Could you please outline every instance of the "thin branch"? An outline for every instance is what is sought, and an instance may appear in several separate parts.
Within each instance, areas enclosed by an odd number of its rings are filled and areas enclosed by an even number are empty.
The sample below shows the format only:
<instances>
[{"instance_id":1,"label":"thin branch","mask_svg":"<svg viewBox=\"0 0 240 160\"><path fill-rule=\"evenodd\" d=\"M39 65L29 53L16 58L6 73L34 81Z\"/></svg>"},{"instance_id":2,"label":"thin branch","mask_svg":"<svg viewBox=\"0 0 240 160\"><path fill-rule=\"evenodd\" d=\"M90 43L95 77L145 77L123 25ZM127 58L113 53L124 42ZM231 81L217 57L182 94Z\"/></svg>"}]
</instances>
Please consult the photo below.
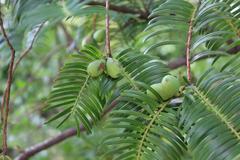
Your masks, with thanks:
<instances>
[{"instance_id":1,"label":"thin branch","mask_svg":"<svg viewBox=\"0 0 240 160\"><path fill-rule=\"evenodd\" d=\"M16 156L16 160L28 160L28 159L36 154L41 151L51 147L77 134L77 130L75 128L71 128L61 133L54 137L48 139L40 143L26 149L17 157ZM85 131L85 129L82 125L80 128L80 131Z\"/></svg>"},{"instance_id":2,"label":"thin branch","mask_svg":"<svg viewBox=\"0 0 240 160\"><path fill-rule=\"evenodd\" d=\"M75 128L71 128L57 135L37 144L26 149L17 157L16 158L15 160L27 160L31 157L38 153L55 145L63 141L76 135L77 135L77 131ZM102 113L102 117L103 117L109 113L117 104L117 102L120 97L119 97L112 101L112 102L106 110ZM80 129L81 132L85 131L85 129L81 124Z\"/></svg>"},{"instance_id":3,"label":"thin branch","mask_svg":"<svg viewBox=\"0 0 240 160\"><path fill-rule=\"evenodd\" d=\"M185 66L186 64L186 58L184 57L180 57L176 59L171 61L168 63L168 67L171 69L175 69L181 67L181 66Z\"/></svg>"},{"instance_id":4,"label":"thin branch","mask_svg":"<svg viewBox=\"0 0 240 160\"><path fill-rule=\"evenodd\" d=\"M133 14L140 15L137 17L144 20L148 20L149 13L147 12L141 11L143 10L138 10L131 8L129 8L125 6L119 6L111 4L109 4L109 9L114 11L126 14ZM94 1L92 2L86 3L89 5L94 5L105 6L105 3L101 2Z\"/></svg>"},{"instance_id":5,"label":"thin branch","mask_svg":"<svg viewBox=\"0 0 240 160\"><path fill-rule=\"evenodd\" d=\"M107 57L112 57L111 53L110 42L110 24L109 20L110 22L109 11L109 0L106 0L106 7L105 5L106 9L106 42L105 46Z\"/></svg>"},{"instance_id":6,"label":"thin branch","mask_svg":"<svg viewBox=\"0 0 240 160\"><path fill-rule=\"evenodd\" d=\"M42 23L41 23L34 35L32 40L28 48L26 49L21 53L19 58L17 59L13 69L13 74L15 72L17 67L22 60L31 50L36 39L38 34L43 26L45 22L44 22Z\"/></svg>"},{"instance_id":7,"label":"thin branch","mask_svg":"<svg viewBox=\"0 0 240 160\"><path fill-rule=\"evenodd\" d=\"M168 67L171 69L175 69L181 67L181 66L185 66L186 64L186 58L184 57L180 57L176 59L171 61L168 63ZM240 53L240 45L239 45L237 46L236 46L228 50L227 53L229 53L229 55L232 55ZM209 58L209 55L207 55L203 57L197 60L197 61L200 60L204 59ZM218 56L216 55L214 56L210 56L213 57ZM191 60L194 56L189 59Z\"/></svg>"},{"instance_id":8,"label":"thin branch","mask_svg":"<svg viewBox=\"0 0 240 160\"><path fill-rule=\"evenodd\" d=\"M201 0L199 0L198 3L198 4L194 10L193 10L191 18L189 22L189 26L187 35L186 50L186 54L185 52L186 57L187 73L187 77L189 82L191 83L191 61L190 63L191 59L190 60L191 52L190 54L191 50L191 44L192 38L193 28L193 24L195 19L196 13L198 9L201 4Z\"/></svg>"},{"instance_id":9,"label":"thin branch","mask_svg":"<svg viewBox=\"0 0 240 160\"><path fill-rule=\"evenodd\" d=\"M74 41L72 37L68 32L66 27L65 27L63 23L60 23L59 25L62 29L66 37L67 41L67 46L70 46L73 41Z\"/></svg>"},{"instance_id":10,"label":"thin branch","mask_svg":"<svg viewBox=\"0 0 240 160\"><path fill-rule=\"evenodd\" d=\"M10 97L11 87L13 75L13 69L15 57L15 50L9 39L4 27L2 17L1 11L0 13L0 25L1 31L6 42L11 51L11 58L10 63L8 69L8 76L7 81L6 88L4 92L3 98L1 106L1 109L2 113L1 113L3 121L2 138L2 146L3 154L4 156L7 152L7 127L8 119L9 107ZM4 111L4 107L6 104L5 113Z\"/></svg>"},{"instance_id":11,"label":"thin branch","mask_svg":"<svg viewBox=\"0 0 240 160\"><path fill-rule=\"evenodd\" d=\"M1 106L1 124L3 124L4 118L4 110L5 102L6 92L4 92L2 97Z\"/></svg>"},{"instance_id":12,"label":"thin branch","mask_svg":"<svg viewBox=\"0 0 240 160\"><path fill-rule=\"evenodd\" d=\"M191 42L192 38L193 26L193 15L192 18L189 23L188 35L187 36L186 51L186 57L187 73L187 77L189 82L191 82L191 67L190 62L191 64L190 60L190 56Z\"/></svg>"},{"instance_id":13,"label":"thin branch","mask_svg":"<svg viewBox=\"0 0 240 160\"><path fill-rule=\"evenodd\" d=\"M186 50L186 55L185 53L186 57L187 73L187 77L189 82L191 83L191 65L190 58L191 54L190 56L191 48L192 35L193 31L193 24L195 19L196 13L201 4L201 0L198 0L198 4L194 10L193 10L191 18L189 22L189 26L187 35Z\"/></svg>"},{"instance_id":14,"label":"thin branch","mask_svg":"<svg viewBox=\"0 0 240 160\"><path fill-rule=\"evenodd\" d=\"M76 52L80 53L79 50L79 49L76 44L76 43L73 38L67 30L67 28L63 25L65 24L60 23L60 27L62 28L65 35L67 39L67 44L68 42L67 47L71 48L71 51L73 48Z\"/></svg>"}]
</instances>

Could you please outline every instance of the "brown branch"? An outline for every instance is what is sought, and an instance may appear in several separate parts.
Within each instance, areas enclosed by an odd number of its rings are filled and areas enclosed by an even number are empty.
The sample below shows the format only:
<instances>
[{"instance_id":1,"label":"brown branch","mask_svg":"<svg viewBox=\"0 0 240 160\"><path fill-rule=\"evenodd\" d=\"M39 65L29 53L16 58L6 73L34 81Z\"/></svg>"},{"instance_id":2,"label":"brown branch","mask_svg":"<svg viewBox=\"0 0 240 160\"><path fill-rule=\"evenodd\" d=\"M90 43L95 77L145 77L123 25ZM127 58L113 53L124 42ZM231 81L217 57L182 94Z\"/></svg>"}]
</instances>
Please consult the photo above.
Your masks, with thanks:
<instances>
[{"instance_id":1,"label":"brown branch","mask_svg":"<svg viewBox=\"0 0 240 160\"><path fill-rule=\"evenodd\" d=\"M1 123L3 123L4 119L4 115L3 117L4 112L4 108L5 102L6 92L4 92L2 97L1 106Z\"/></svg>"},{"instance_id":2,"label":"brown branch","mask_svg":"<svg viewBox=\"0 0 240 160\"><path fill-rule=\"evenodd\" d=\"M70 46L73 41L74 41L72 37L68 31L67 32L67 28L63 25L65 24L60 23L59 25L62 29L66 37L67 41L67 45Z\"/></svg>"},{"instance_id":3,"label":"brown branch","mask_svg":"<svg viewBox=\"0 0 240 160\"><path fill-rule=\"evenodd\" d=\"M31 157L38 153L55 145L63 141L76 135L77 134L77 130L75 128L71 128L57 135L37 144L26 149L17 157L16 158L15 160L27 160ZM102 113L102 117L103 117L111 111L117 104L117 102L120 97L119 97L112 101L112 102L106 110ZM85 128L82 126L80 126L80 131L85 131Z\"/></svg>"},{"instance_id":4,"label":"brown branch","mask_svg":"<svg viewBox=\"0 0 240 160\"><path fill-rule=\"evenodd\" d=\"M106 42L105 46L107 57L112 57L111 53L110 38L110 24L109 20L110 22L109 11L109 0L106 0L106 7L105 5L106 9Z\"/></svg>"},{"instance_id":5,"label":"brown branch","mask_svg":"<svg viewBox=\"0 0 240 160\"><path fill-rule=\"evenodd\" d=\"M189 23L188 35L187 36L186 51L186 57L187 73L187 77L189 82L191 82L191 67L190 56L191 42L192 38L193 26L193 18L192 18Z\"/></svg>"},{"instance_id":6,"label":"brown branch","mask_svg":"<svg viewBox=\"0 0 240 160\"><path fill-rule=\"evenodd\" d=\"M190 63L191 59L190 60L191 52L190 54L191 50L191 45L192 37L193 29L193 25L195 17L195 15L198 9L201 4L201 0L199 0L198 3L197 7L193 10L191 18L189 22L189 26L187 35L186 50L186 55L185 53L186 57L187 73L187 77L189 82L191 83L191 61Z\"/></svg>"},{"instance_id":7,"label":"brown branch","mask_svg":"<svg viewBox=\"0 0 240 160\"><path fill-rule=\"evenodd\" d=\"M185 66L186 64L186 58L184 57L180 57L176 59L171 61L168 63L168 67L171 69L175 69L181 67L181 66Z\"/></svg>"},{"instance_id":8,"label":"brown branch","mask_svg":"<svg viewBox=\"0 0 240 160\"><path fill-rule=\"evenodd\" d=\"M16 156L16 160L28 160L28 159L36 154L41 151L51 147L77 134L77 130L75 128L71 128L61 133L54 137L48 139L40 143L26 149L17 157ZM85 129L82 125L80 128L80 131L85 131Z\"/></svg>"},{"instance_id":9,"label":"brown branch","mask_svg":"<svg viewBox=\"0 0 240 160\"><path fill-rule=\"evenodd\" d=\"M175 69L181 67L181 66L185 66L186 64L186 58L184 57L180 57L176 59L171 61L168 63L168 67L171 69ZM236 46L228 50L227 53L229 53L229 55L233 55L239 53L240 51L240 45ZM205 59L210 57L207 55L206 56L199 59L197 60L200 60ZM193 58L192 56L191 59Z\"/></svg>"},{"instance_id":10,"label":"brown branch","mask_svg":"<svg viewBox=\"0 0 240 160\"><path fill-rule=\"evenodd\" d=\"M1 31L6 42L8 46L11 51L11 58L10 63L8 69L8 76L7 80L6 89L5 89L2 101L1 108L1 114L3 121L2 138L2 149L3 155L6 155L7 151L7 127L8 119L9 107L10 97L11 87L13 75L13 69L15 57L15 50L9 39L4 27L2 17L1 11L0 13L0 25ZM4 111L4 107L6 104L5 113Z\"/></svg>"},{"instance_id":11,"label":"brown branch","mask_svg":"<svg viewBox=\"0 0 240 160\"><path fill-rule=\"evenodd\" d=\"M60 27L61 27L67 39L67 46L72 49L73 49L77 52L79 53L79 48L77 47L75 42L73 38L67 30L67 28L63 25L65 24L60 23ZM71 47L72 45L73 47L74 48Z\"/></svg>"},{"instance_id":12,"label":"brown branch","mask_svg":"<svg viewBox=\"0 0 240 160\"><path fill-rule=\"evenodd\" d=\"M119 6L111 4L109 4L109 9L114 11L126 14L126 13L129 14L134 14L139 15L138 18L146 20L148 20L149 13L147 12L141 11L143 10L138 10L131 8L129 8L125 6ZM94 5L105 6L105 3L101 2L93 1L94 2L89 2L88 5Z\"/></svg>"},{"instance_id":13,"label":"brown branch","mask_svg":"<svg viewBox=\"0 0 240 160\"><path fill-rule=\"evenodd\" d=\"M13 73L14 73L17 67L22 60L31 50L36 39L38 34L43 26L45 22L44 22L42 23L41 23L34 35L32 40L28 48L26 49L21 53L19 58L17 59L13 69Z\"/></svg>"}]
</instances>

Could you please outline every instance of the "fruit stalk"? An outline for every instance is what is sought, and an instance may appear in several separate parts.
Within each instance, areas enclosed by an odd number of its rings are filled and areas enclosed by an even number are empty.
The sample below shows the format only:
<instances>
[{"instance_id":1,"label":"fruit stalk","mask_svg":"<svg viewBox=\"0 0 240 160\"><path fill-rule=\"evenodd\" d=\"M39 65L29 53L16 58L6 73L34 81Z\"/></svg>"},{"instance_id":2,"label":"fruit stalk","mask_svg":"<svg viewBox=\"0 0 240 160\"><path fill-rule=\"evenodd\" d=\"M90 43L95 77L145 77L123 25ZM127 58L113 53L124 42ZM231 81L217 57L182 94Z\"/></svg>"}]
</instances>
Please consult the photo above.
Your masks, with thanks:
<instances>
[{"instance_id":1,"label":"fruit stalk","mask_svg":"<svg viewBox=\"0 0 240 160\"><path fill-rule=\"evenodd\" d=\"M190 60L191 48L191 44L193 31L193 27L194 19L196 12L196 8L195 8L192 14L191 18L189 22L189 26L187 35L186 50L186 57L187 73L187 77L189 82L191 83L191 78L192 80L191 73L191 64Z\"/></svg>"},{"instance_id":2,"label":"fruit stalk","mask_svg":"<svg viewBox=\"0 0 240 160\"><path fill-rule=\"evenodd\" d=\"M106 5L106 44L105 42L106 56L108 57L112 57L111 53L110 42L110 26L109 28L110 24L109 19L110 19L109 14L109 0L107 0L105 1Z\"/></svg>"}]
</instances>

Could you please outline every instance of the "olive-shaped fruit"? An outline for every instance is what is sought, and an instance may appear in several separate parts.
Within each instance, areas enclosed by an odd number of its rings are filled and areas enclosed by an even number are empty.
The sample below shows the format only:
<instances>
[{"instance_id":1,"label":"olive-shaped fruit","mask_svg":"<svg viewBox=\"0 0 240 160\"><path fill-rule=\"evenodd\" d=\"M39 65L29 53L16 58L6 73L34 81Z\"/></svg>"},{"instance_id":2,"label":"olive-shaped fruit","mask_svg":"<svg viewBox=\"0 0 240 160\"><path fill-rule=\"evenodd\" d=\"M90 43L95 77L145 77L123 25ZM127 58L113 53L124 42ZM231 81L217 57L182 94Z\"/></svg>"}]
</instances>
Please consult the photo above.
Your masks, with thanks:
<instances>
[{"instance_id":1,"label":"olive-shaped fruit","mask_svg":"<svg viewBox=\"0 0 240 160\"><path fill-rule=\"evenodd\" d=\"M159 93L164 100L168 99L172 97L178 93L179 92L180 84L179 80L175 77L171 75L168 75L163 78L161 84L162 82L162 87L161 90L162 88L161 92L163 93Z\"/></svg>"},{"instance_id":2,"label":"olive-shaped fruit","mask_svg":"<svg viewBox=\"0 0 240 160\"><path fill-rule=\"evenodd\" d=\"M105 66L104 60L96 60L92 62L88 65L87 69L87 73L92 77L96 77L102 74L104 70Z\"/></svg>"},{"instance_id":3,"label":"olive-shaped fruit","mask_svg":"<svg viewBox=\"0 0 240 160\"><path fill-rule=\"evenodd\" d=\"M151 88L152 88L158 93L160 93L161 89L162 88L161 83L157 83L152 85L151 84ZM154 95L156 94L154 94L149 90L147 90L147 95L148 95L154 99L156 99L158 98Z\"/></svg>"},{"instance_id":4,"label":"olive-shaped fruit","mask_svg":"<svg viewBox=\"0 0 240 160\"><path fill-rule=\"evenodd\" d=\"M112 58L108 58L106 64L106 69L107 69L106 71L109 76L113 78L118 78L121 74L121 67L119 61L116 60Z\"/></svg>"},{"instance_id":5,"label":"olive-shaped fruit","mask_svg":"<svg viewBox=\"0 0 240 160\"><path fill-rule=\"evenodd\" d=\"M12 160L9 156L5 155L0 155L0 160Z\"/></svg>"},{"instance_id":6,"label":"olive-shaped fruit","mask_svg":"<svg viewBox=\"0 0 240 160\"><path fill-rule=\"evenodd\" d=\"M87 35L89 36L84 37L81 44L83 48L85 45L91 44L93 40L91 35Z\"/></svg>"},{"instance_id":7,"label":"olive-shaped fruit","mask_svg":"<svg viewBox=\"0 0 240 160\"><path fill-rule=\"evenodd\" d=\"M93 38L98 42L103 42L105 38L105 30L103 29L99 30L98 30L93 34Z\"/></svg>"}]
</instances>

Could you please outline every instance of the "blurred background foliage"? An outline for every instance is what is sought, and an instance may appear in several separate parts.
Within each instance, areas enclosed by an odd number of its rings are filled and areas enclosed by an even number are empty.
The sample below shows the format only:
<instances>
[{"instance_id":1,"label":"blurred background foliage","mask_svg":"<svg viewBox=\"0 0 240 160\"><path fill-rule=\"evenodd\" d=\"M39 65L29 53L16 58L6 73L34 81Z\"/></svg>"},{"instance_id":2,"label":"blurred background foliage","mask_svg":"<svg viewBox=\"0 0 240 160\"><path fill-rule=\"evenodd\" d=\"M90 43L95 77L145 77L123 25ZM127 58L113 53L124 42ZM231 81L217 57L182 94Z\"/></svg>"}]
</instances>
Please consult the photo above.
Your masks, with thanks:
<instances>
[{"instance_id":1,"label":"blurred background foliage","mask_svg":"<svg viewBox=\"0 0 240 160\"><path fill-rule=\"evenodd\" d=\"M51 112L42 112L47 96L48 96L58 72L69 54L76 53L82 48L82 41L87 37L92 38L93 34L96 30L105 28L105 8L101 5L96 4L104 4L104 1L100 1L82 0L1 0L1 8L5 27L12 42L16 50L16 57L19 58L23 50L30 46L36 32L41 24L43 24L31 51L20 63L15 73L12 87L11 100L11 114L9 120L9 147L13 156L19 154L21 150L46 139L72 126L71 121L67 121L60 129L56 129L54 123L49 125L42 125L51 116ZM143 52L152 43L168 38L174 40L177 32L173 32L162 35L156 36L149 41L143 42L144 38L148 31L143 32L148 23L148 16L150 12L166 0L110 0L111 4L128 8L131 12L111 10L110 14L111 20L111 45L113 54L115 55L125 48L132 48ZM38 160L46 160L50 159L59 160L67 159L68 160L83 160L98 160L105 147L99 145L101 141L100 137L109 133L109 131L102 128L94 128L92 135L81 134L81 138L74 137L36 155L31 159ZM156 55L166 64L171 61L184 56L185 49L185 45L165 45L151 50L150 54ZM10 58L10 52L4 41L2 36L0 36L0 98L4 89L7 76L7 69ZM195 78L200 76L211 64L213 60L210 58L193 63L192 68ZM98 43L92 39L91 43L104 52L104 43ZM185 67L181 67L173 71L174 74L185 75ZM181 34L176 36L180 39L185 39L186 35ZM192 0L193 4L197 2ZM222 60L225 61L228 57Z\"/></svg>"}]
</instances>

